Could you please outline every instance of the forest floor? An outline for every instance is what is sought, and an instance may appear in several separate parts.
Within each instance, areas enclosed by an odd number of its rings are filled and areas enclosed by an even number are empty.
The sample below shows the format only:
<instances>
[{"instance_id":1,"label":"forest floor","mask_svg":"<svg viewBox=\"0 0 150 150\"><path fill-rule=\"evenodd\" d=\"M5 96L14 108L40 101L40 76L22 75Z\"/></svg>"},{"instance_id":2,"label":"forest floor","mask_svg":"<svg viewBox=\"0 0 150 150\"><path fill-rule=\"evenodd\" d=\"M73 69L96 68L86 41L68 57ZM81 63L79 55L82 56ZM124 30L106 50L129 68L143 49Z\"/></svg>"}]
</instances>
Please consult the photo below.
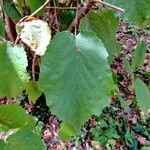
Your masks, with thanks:
<instances>
[{"instance_id":1,"label":"forest floor","mask_svg":"<svg viewBox=\"0 0 150 150\"><path fill-rule=\"evenodd\" d=\"M148 117L145 118L141 116L140 108L137 105L135 101L135 92L132 86L132 80L131 75L124 66L124 59L127 58L131 64L134 54L134 49L139 43L142 38L147 44L147 52L145 58L144 64L140 68L134 72L134 76L140 78L148 85L150 85L150 33L147 28L147 30L143 30L135 26L131 25L124 21L120 23L120 27L116 34L116 38L120 45L122 49L119 54L114 60L111 66L114 78L119 88L120 94L121 99L115 95L112 97L110 105L106 108L103 109L102 113L98 116L94 116L82 127L81 131L77 136L72 138L65 142L61 141L58 134L60 125L61 122L54 116L50 112L46 104L40 104L40 100L36 105L31 104L26 101L26 95L21 104L28 112L38 117L40 121L44 122L43 134L42 138L45 142L47 144L48 150L97 150L136 150L140 149L145 150L150 150L150 118ZM8 99L4 98L0 98L0 104L9 103L11 102ZM40 99L46 99L43 94Z\"/></svg>"}]
</instances>

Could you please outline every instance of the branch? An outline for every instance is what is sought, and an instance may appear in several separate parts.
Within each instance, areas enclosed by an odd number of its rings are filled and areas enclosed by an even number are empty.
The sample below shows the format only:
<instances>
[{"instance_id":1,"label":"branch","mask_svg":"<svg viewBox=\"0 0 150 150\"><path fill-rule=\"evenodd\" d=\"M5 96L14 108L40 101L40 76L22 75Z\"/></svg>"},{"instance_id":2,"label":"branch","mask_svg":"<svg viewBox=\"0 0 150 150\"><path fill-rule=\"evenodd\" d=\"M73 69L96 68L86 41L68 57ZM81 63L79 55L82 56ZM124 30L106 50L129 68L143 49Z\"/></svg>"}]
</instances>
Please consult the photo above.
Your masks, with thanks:
<instances>
[{"instance_id":1,"label":"branch","mask_svg":"<svg viewBox=\"0 0 150 150\"><path fill-rule=\"evenodd\" d=\"M76 26L77 28L81 19L82 18L88 13L95 4L96 3L101 3L101 4L114 9L121 12L125 12L125 10L121 8L108 3L104 2L100 0L88 0L86 4L82 7L80 8L77 18L75 18L71 24L68 29L70 32L73 32L75 29Z\"/></svg>"},{"instance_id":2,"label":"branch","mask_svg":"<svg viewBox=\"0 0 150 150\"><path fill-rule=\"evenodd\" d=\"M34 53L32 61L32 79L35 80L35 66L36 58L36 54Z\"/></svg>"},{"instance_id":3,"label":"branch","mask_svg":"<svg viewBox=\"0 0 150 150\"><path fill-rule=\"evenodd\" d=\"M7 41L2 37L0 36L0 41Z\"/></svg>"},{"instance_id":4,"label":"branch","mask_svg":"<svg viewBox=\"0 0 150 150\"><path fill-rule=\"evenodd\" d=\"M56 28L56 32L57 32L61 31L59 29L59 24L57 16L57 9L55 8L54 11L55 22ZM53 0L54 8L55 6L56 8L56 5L55 0Z\"/></svg>"},{"instance_id":5,"label":"branch","mask_svg":"<svg viewBox=\"0 0 150 150\"><path fill-rule=\"evenodd\" d=\"M106 2L99 0L92 0L96 3L99 3L106 6L121 12L125 12L126 11L122 8L118 7Z\"/></svg>"},{"instance_id":6,"label":"branch","mask_svg":"<svg viewBox=\"0 0 150 150\"><path fill-rule=\"evenodd\" d=\"M67 10L76 10L78 8L76 7L55 7L47 6L46 9L54 9Z\"/></svg>"},{"instance_id":7,"label":"branch","mask_svg":"<svg viewBox=\"0 0 150 150\"><path fill-rule=\"evenodd\" d=\"M72 32L74 31L77 26L78 28L79 23L81 19L82 18L89 12L93 5L93 0L88 0L86 4L84 4L84 6L80 8L80 9L77 16L73 21L69 27L68 29L71 33Z\"/></svg>"}]
</instances>

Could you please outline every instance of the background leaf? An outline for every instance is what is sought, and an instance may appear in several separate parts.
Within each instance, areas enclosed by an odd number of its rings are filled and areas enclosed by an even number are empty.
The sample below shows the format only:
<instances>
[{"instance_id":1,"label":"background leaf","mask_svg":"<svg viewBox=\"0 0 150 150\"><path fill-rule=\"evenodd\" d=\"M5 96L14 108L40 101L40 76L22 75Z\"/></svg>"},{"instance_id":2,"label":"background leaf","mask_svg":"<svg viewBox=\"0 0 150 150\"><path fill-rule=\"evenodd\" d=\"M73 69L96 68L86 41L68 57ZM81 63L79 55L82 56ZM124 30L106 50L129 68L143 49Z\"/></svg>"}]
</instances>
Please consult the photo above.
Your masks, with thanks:
<instances>
[{"instance_id":1,"label":"background leaf","mask_svg":"<svg viewBox=\"0 0 150 150\"><path fill-rule=\"evenodd\" d=\"M4 0L3 3L4 10L5 10L8 16L12 19L16 19L17 20L21 19L22 16L21 15L15 6L15 5L12 0Z\"/></svg>"},{"instance_id":2,"label":"background leaf","mask_svg":"<svg viewBox=\"0 0 150 150\"><path fill-rule=\"evenodd\" d=\"M27 2L27 0L13 0L15 6L21 15L23 16L27 13L25 12L28 11L26 6ZM26 9L26 10L25 11L25 9Z\"/></svg>"},{"instance_id":3,"label":"background leaf","mask_svg":"<svg viewBox=\"0 0 150 150\"><path fill-rule=\"evenodd\" d=\"M142 150L150 150L150 147L143 146L141 149Z\"/></svg>"},{"instance_id":4,"label":"background leaf","mask_svg":"<svg viewBox=\"0 0 150 150\"><path fill-rule=\"evenodd\" d=\"M3 21L2 21L0 17L0 36L4 36L5 32L5 25Z\"/></svg>"},{"instance_id":5,"label":"background leaf","mask_svg":"<svg viewBox=\"0 0 150 150\"><path fill-rule=\"evenodd\" d=\"M149 8L150 0L105 0L105 1L117 6L121 7L125 9L125 13L121 13L119 12L120 15L124 17L123 18L127 19L135 24L142 26L143 26L148 19L150 19L150 10Z\"/></svg>"},{"instance_id":6,"label":"background leaf","mask_svg":"<svg viewBox=\"0 0 150 150\"><path fill-rule=\"evenodd\" d=\"M75 135L76 133L76 131L72 125L66 122L62 122L64 123L61 123L60 131L59 134L62 140L66 140L70 138L70 137Z\"/></svg>"},{"instance_id":7,"label":"background leaf","mask_svg":"<svg viewBox=\"0 0 150 150\"><path fill-rule=\"evenodd\" d=\"M4 141L0 140L0 146L1 150L5 150L5 147L6 145Z\"/></svg>"},{"instance_id":8,"label":"background leaf","mask_svg":"<svg viewBox=\"0 0 150 150\"><path fill-rule=\"evenodd\" d=\"M25 83L28 78L26 71L27 61L26 54L23 48L19 46L17 46L13 47L10 42L0 42L0 80L0 96L7 96L9 97L20 96L25 88Z\"/></svg>"},{"instance_id":9,"label":"background leaf","mask_svg":"<svg viewBox=\"0 0 150 150\"><path fill-rule=\"evenodd\" d=\"M46 1L47 0L37 0L39 1L35 0L28 0L30 9L31 9L31 13L32 13L42 6ZM45 11L45 9L44 9L37 14L35 15L39 16L43 15L43 14Z\"/></svg>"},{"instance_id":10,"label":"background leaf","mask_svg":"<svg viewBox=\"0 0 150 150\"><path fill-rule=\"evenodd\" d=\"M131 66L129 61L127 57L125 57L123 61L123 64L127 72L131 75L133 74L133 70L132 66Z\"/></svg>"},{"instance_id":11,"label":"background leaf","mask_svg":"<svg viewBox=\"0 0 150 150\"><path fill-rule=\"evenodd\" d=\"M143 82L141 79L137 79L135 82L135 87L136 95L136 99L138 103L139 107L140 106L146 115L148 113L148 109L150 109L150 92L148 88Z\"/></svg>"},{"instance_id":12,"label":"background leaf","mask_svg":"<svg viewBox=\"0 0 150 150\"><path fill-rule=\"evenodd\" d=\"M31 100L34 102L37 100L42 93L42 92L38 90L38 83L34 81L30 81L26 83L26 91L29 98Z\"/></svg>"},{"instance_id":13,"label":"background leaf","mask_svg":"<svg viewBox=\"0 0 150 150\"><path fill-rule=\"evenodd\" d=\"M2 128L3 126L3 129L8 130L14 128L19 128L21 127L31 129L31 130L34 129L35 125L36 125L36 121L33 118L33 117L26 113L24 109L22 108L17 104L9 104L7 105L1 105L0 108L0 123Z\"/></svg>"},{"instance_id":14,"label":"background leaf","mask_svg":"<svg viewBox=\"0 0 150 150\"><path fill-rule=\"evenodd\" d=\"M146 51L147 51L146 44L143 40L136 48L135 51L135 55L133 60L133 64L134 68L137 68L141 66L144 62Z\"/></svg>"},{"instance_id":15,"label":"background leaf","mask_svg":"<svg viewBox=\"0 0 150 150\"><path fill-rule=\"evenodd\" d=\"M119 92L118 93L118 97L120 101L122 107L127 113L130 109L127 103L123 98Z\"/></svg>"},{"instance_id":16,"label":"background leaf","mask_svg":"<svg viewBox=\"0 0 150 150\"><path fill-rule=\"evenodd\" d=\"M107 62L108 55L104 46L101 42L93 33L89 32L82 32L75 37L71 33L67 32L62 32L55 35L51 42L45 54L42 59L41 70L39 81L39 86L40 90L44 92L49 106L52 112L61 120L65 121L71 125L76 129L74 130L79 130L82 124L89 119L92 114L98 114L104 107L108 105L111 92L113 88L112 78L110 68Z\"/></svg>"},{"instance_id":17,"label":"background leaf","mask_svg":"<svg viewBox=\"0 0 150 150\"><path fill-rule=\"evenodd\" d=\"M135 82L134 81L134 70L132 66L130 65L129 58L127 57L125 57L123 61L123 65L126 70L126 71L130 74L132 81L133 82ZM134 87L133 83L132 83L133 88Z\"/></svg>"},{"instance_id":18,"label":"background leaf","mask_svg":"<svg viewBox=\"0 0 150 150\"><path fill-rule=\"evenodd\" d=\"M18 150L44 150L44 146L45 148L43 141L41 140L41 136L29 130L19 130L18 132L13 135L9 136L8 140L7 138L8 145L7 143L4 150L11 150L9 149Z\"/></svg>"},{"instance_id":19,"label":"background leaf","mask_svg":"<svg viewBox=\"0 0 150 150\"><path fill-rule=\"evenodd\" d=\"M86 17L81 20L80 26L80 30L83 31L87 30L95 32L97 36L101 39L107 49L107 51L109 55L109 61L112 62L112 61L117 55L120 50L120 47L115 37L116 36L116 32L119 26L119 19L113 15L112 11L105 11L99 14L92 12L89 13Z\"/></svg>"}]
</instances>

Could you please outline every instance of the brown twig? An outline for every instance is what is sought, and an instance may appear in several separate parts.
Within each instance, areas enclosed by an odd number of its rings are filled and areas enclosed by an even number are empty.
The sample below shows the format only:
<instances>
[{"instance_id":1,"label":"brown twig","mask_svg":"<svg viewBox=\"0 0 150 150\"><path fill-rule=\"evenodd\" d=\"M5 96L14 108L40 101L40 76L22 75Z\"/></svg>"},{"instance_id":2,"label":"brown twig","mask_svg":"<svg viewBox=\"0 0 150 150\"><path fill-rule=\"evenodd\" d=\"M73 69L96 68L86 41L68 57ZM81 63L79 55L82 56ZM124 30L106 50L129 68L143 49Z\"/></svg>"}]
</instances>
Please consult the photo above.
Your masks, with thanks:
<instances>
[{"instance_id":1,"label":"brown twig","mask_svg":"<svg viewBox=\"0 0 150 150\"><path fill-rule=\"evenodd\" d=\"M99 0L92 0L96 3L99 3L103 5L111 8L121 12L125 12L126 11L122 8L118 7L106 2Z\"/></svg>"},{"instance_id":2,"label":"brown twig","mask_svg":"<svg viewBox=\"0 0 150 150\"><path fill-rule=\"evenodd\" d=\"M35 79L35 66L36 58L36 54L33 55L32 64L32 77L34 81Z\"/></svg>"},{"instance_id":3,"label":"brown twig","mask_svg":"<svg viewBox=\"0 0 150 150\"><path fill-rule=\"evenodd\" d=\"M67 10L76 10L78 8L76 7L54 7L48 6L44 8L49 9L54 9Z\"/></svg>"},{"instance_id":4,"label":"brown twig","mask_svg":"<svg viewBox=\"0 0 150 150\"><path fill-rule=\"evenodd\" d=\"M55 0L53 0L54 8L55 6L54 12L55 22L56 28L56 32L57 32L61 31L59 29L59 24L57 16L57 13Z\"/></svg>"},{"instance_id":5,"label":"brown twig","mask_svg":"<svg viewBox=\"0 0 150 150\"><path fill-rule=\"evenodd\" d=\"M79 4L78 0L77 1L77 7L76 12L75 23L76 21L75 26L74 34L76 37L77 33L78 23L77 25L78 19L77 21L78 17L78 12L79 14L78 10Z\"/></svg>"},{"instance_id":6,"label":"brown twig","mask_svg":"<svg viewBox=\"0 0 150 150\"><path fill-rule=\"evenodd\" d=\"M96 3L101 3L101 4L106 6L109 7L110 7L118 11L125 12L124 9L121 8L108 3L104 2L100 0L88 0L85 5L81 7L78 14L77 18L74 19L72 23L71 24L68 29L70 32L74 32L75 28L78 27L79 23L81 19L82 18L88 13L95 4ZM76 20L77 19L77 22Z\"/></svg>"},{"instance_id":7,"label":"brown twig","mask_svg":"<svg viewBox=\"0 0 150 150\"><path fill-rule=\"evenodd\" d=\"M75 28L78 27L79 23L81 19L82 18L89 12L93 5L93 0L88 0L86 4L84 4L84 6L80 8L79 13L78 11L78 16L75 18L71 24L68 29L70 32L74 32Z\"/></svg>"},{"instance_id":8,"label":"brown twig","mask_svg":"<svg viewBox=\"0 0 150 150\"><path fill-rule=\"evenodd\" d=\"M0 41L7 41L2 37L0 36Z\"/></svg>"},{"instance_id":9,"label":"brown twig","mask_svg":"<svg viewBox=\"0 0 150 150\"><path fill-rule=\"evenodd\" d=\"M20 38L20 36L18 34L15 40L14 45L15 47L17 45Z\"/></svg>"}]
</instances>

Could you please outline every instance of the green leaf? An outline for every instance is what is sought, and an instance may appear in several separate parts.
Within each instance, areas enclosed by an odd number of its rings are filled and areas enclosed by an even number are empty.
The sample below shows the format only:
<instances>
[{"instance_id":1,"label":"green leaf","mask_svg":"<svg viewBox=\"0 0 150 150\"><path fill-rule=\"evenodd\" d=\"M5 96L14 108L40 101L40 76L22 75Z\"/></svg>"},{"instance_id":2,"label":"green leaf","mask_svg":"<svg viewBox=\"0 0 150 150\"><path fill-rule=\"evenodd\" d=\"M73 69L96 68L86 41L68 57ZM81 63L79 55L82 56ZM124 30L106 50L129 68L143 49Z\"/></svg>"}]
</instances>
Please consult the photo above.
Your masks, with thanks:
<instances>
[{"instance_id":1,"label":"green leaf","mask_svg":"<svg viewBox=\"0 0 150 150\"><path fill-rule=\"evenodd\" d=\"M34 102L39 98L42 93L42 92L38 90L38 82L32 81L30 81L26 83L26 91L29 98L31 100Z\"/></svg>"},{"instance_id":2,"label":"green leaf","mask_svg":"<svg viewBox=\"0 0 150 150\"><path fill-rule=\"evenodd\" d=\"M1 150L5 150L5 146L6 146L5 142L2 140L0 140L0 148Z\"/></svg>"},{"instance_id":3,"label":"green leaf","mask_svg":"<svg viewBox=\"0 0 150 150\"><path fill-rule=\"evenodd\" d=\"M148 88L143 82L141 79L137 79L135 82L135 87L136 95L136 99L138 103L138 104L143 110L146 115L148 113L148 109L150 109L150 92Z\"/></svg>"},{"instance_id":4,"label":"green leaf","mask_svg":"<svg viewBox=\"0 0 150 150\"><path fill-rule=\"evenodd\" d=\"M61 31L67 30L69 27L71 23L74 19L76 15L76 12L73 10L68 10L70 11L66 10L62 10L64 11L58 15L61 15L59 16L60 18L59 19L60 23L60 27Z\"/></svg>"},{"instance_id":5,"label":"green leaf","mask_svg":"<svg viewBox=\"0 0 150 150\"><path fill-rule=\"evenodd\" d=\"M112 128L108 129L104 131L104 135L109 138L119 138L119 135L118 135L116 130Z\"/></svg>"},{"instance_id":6,"label":"green leaf","mask_svg":"<svg viewBox=\"0 0 150 150\"><path fill-rule=\"evenodd\" d=\"M150 150L150 147L143 146L141 149L142 150Z\"/></svg>"},{"instance_id":7,"label":"green leaf","mask_svg":"<svg viewBox=\"0 0 150 150\"><path fill-rule=\"evenodd\" d=\"M31 9L31 13L32 13L42 6L46 1L47 0L37 0L39 1L35 0L28 0L30 9ZM35 15L39 16L43 15L43 14L45 11L45 9L44 9L37 14Z\"/></svg>"},{"instance_id":8,"label":"green leaf","mask_svg":"<svg viewBox=\"0 0 150 150\"><path fill-rule=\"evenodd\" d=\"M36 122L33 118L33 117L27 114L24 109L19 106L20 105L14 104L9 104L7 105L1 105L0 108L0 124L2 125L3 129L8 130L14 128L21 128L19 127L27 128L32 130L35 126Z\"/></svg>"},{"instance_id":9,"label":"green leaf","mask_svg":"<svg viewBox=\"0 0 150 150\"><path fill-rule=\"evenodd\" d=\"M72 125L66 122L65 122L61 123L60 133L59 131L59 133L62 140L66 140L70 138L70 137L75 135L76 133L76 131Z\"/></svg>"},{"instance_id":10,"label":"green leaf","mask_svg":"<svg viewBox=\"0 0 150 150\"><path fill-rule=\"evenodd\" d=\"M5 32L5 25L3 21L2 21L0 17L0 36L4 36Z\"/></svg>"},{"instance_id":11,"label":"green leaf","mask_svg":"<svg viewBox=\"0 0 150 150\"><path fill-rule=\"evenodd\" d=\"M43 141L41 140L41 136L29 130L27 130L21 129L23 130L19 130L16 134L9 136L9 137L6 142L8 142L8 145L7 143L4 150L11 150L9 149L16 150L44 150L44 146L45 148Z\"/></svg>"},{"instance_id":12,"label":"green leaf","mask_svg":"<svg viewBox=\"0 0 150 150\"><path fill-rule=\"evenodd\" d=\"M145 55L145 54L147 50L146 45L144 41L142 41L137 47L135 50L135 55L133 60L133 64L134 68L138 68L139 67L144 63Z\"/></svg>"},{"instance_id":13,"label":"green leaf","mask_svg":"<svg viewBox=\"0 0 150 150\"><path fill-rule=\"evenodd\" d=\"M18 46L13 47L10 42L0 42L0 80L0 96L7 96L9 97L20 96L25 88L25 83L28 78L26 71L27 63L26 53L22 47Z\"/></svg>"},{"instance_id":14,"label":"green leaf","mask_svg":"<svg viewBox=\"0 0 150 150\"><path fill-rule=\"evenodd\" d=\"M109 55L109 62L113 62L112 61L117 55L120 50L120 47L115 37L116 36L116 32L118 28L119 24L119 19L116 17L114 15L111 11L105 11L99 14L92 12L89 13L86 17L82 19L80 25L80 29L81 31L90 30L96 33L97 36L101 39L105 46Z\"/></svg>"},{"instance_id":15,"label":"green leaf","mask_svg":"<svg viewBox=\"0 0 150 150\"><path fill-rule=\"evenodd\" d=\"M8 16L12 19L16 19L17 20L21 19L22 16L21 15L15 6L15 4L11 1L13 0L9 1L11 0L4 0L3 3L4 10L5 10Z\"/></svg>"},{"instance_id":16,"label":"green leaf","mask_svg":"<svg viewBox=\"0 0 150 150\"><path fill-rule=\"evenodd\" d=\"M98 114L104 107L108 105L110 96L113 89L112 76L109 65L107 62L108 55L104 46L100 40L91 32L80 32L75 38L71 33L67 32L62 32L55 35L51 42L45 54L42 59L41 70L39 81L39 86L40 90L44 92L49 106L52 112L61 120L65 121L71 125L77 130L89 119L92 114Z\"/></svg>"},{"instance_id":17,"label":"green leaf","mask_svg":"<svg viewBox=\"0 0 150 150\"><path fill-rule=\"evenodd\" d=\"M149 3L150 5L150 0L105 0L106 2L110 2L109 3L114 5L125 9L125 13L119 13L121 12L117 13L122 16L123 16L123 18L127 19L135 24L142 26L143 26L148 19L150 19L150 8Z\"/></svg>"},{"instance_id":18,"label":"green leaf","mask_svg":"<svg viewBox=\"0 0 150 150\"><path fill-rule=\"evenodd\" d=\"M120 93L118 93L118 97L120 101L121 105L126 112L128 112L130 109L127 103L123 98Z\"/></svg>"},{"instance_id":19,"label":"green leaf","mask_svg":"<svg viewBox=\"0 0 150 150\"><path fill-rule=\"evenodd\" d=\"M17 5L17 6L22 8L25 7L26 3L25 1L27 0L13 0L14 4Z\"/></svg>"},{"instance_id":20,"label":"green leaf","mask_svg":"<svg viewBox=\"0 0 150 150\"><path fill-rule=\"evenodd\" d=\"M126 145L131 149L132 149L136 147L137 147L138 142L136 138L135 139L135 135L132 134L130 130L129 132L130 129L128 128L124 136Z\"/></svg>"},{"instance_id":21,"label":"green leaf","mask_svg":"<svg viewBox=\"0 0 150 150\"><path fill-rule=\"evenodd\" d=\"M133 69L129 62L128 58L126 56L123 61L123 64L126 70L129 74L133 74Z\"/></svg>"},{"instance_id":22,"label":"green leaf","mask_svg":"<svg viewBox=\"0 0 150 150\"><path fill-rule=\"evenodd\" d=\"M21 15L25 14L25 10L27 1L25 0L13 0L13 1L15 5L15 6L20 13Z\"/></svg>"},{"instance_id":23,"label":"green leaf","mask_svg":"<svg viewBox=\"0 0 150 150\"><path fill-rule=\"evenodd\" d=\"M123 64L127 72L130 74L132 81L134 81L134 71L132 67L129 62L128 58L126 56L123 61ZM133 82L132 85L133 87Z\"/></svg>"}]
</instances>

